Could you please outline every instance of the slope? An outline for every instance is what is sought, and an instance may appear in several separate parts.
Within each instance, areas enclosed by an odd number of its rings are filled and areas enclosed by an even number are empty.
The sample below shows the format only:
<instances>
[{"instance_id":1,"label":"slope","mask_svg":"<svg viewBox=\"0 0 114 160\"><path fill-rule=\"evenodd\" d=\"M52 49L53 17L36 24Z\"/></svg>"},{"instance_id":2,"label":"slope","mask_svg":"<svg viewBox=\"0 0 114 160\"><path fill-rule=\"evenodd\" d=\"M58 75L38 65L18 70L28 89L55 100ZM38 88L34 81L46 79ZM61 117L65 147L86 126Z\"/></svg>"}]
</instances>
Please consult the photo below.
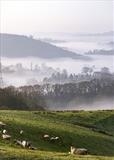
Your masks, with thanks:
<instances>
[{"instance_id":1,"label":"slope","mask_svg":"<svg viewBox=\"0 0 114 160\"><path fill-rule=\"evenodd\" d=\"M89 127L84 126L85 122L89 125L95 124L98 126L105 123L105 127L102 126L104 130L109 130L113 135L113 129L114 111L86 112L82 111L78 112L51 112L41 111L34 112L20 111L0 111L0 120L7 124L6 129L9 131L7 132L13 136L10 142L0 139L0 152L2 159L8 159L24 160L51 159L56 160L61 159L82 159L86 158L94 160L100 159L102 160L107 159L112 160L114 155L114 135L111 136L91 130ZM32 142L32 144L39 149L36 151L25 150L14 144L14 139L26 139ZM77 147L86 147L89 151L89 155L85 156L72 156L68 154L69 150L71 144ZM59 143L54 143L47 141L43 141L42 137L43 134L48 134L52 136L59 136L63 140ZM107 118L111 116L110 126L108 126ZM20 136L19 132L22 128L24 130L24 134ZM74 124L74 117L81 124ZM104 123L103 121L104 118Z\"/></svg>"},{"instance_id":2,"label":"slope","mask_svg":"<svg viewBox=\"0 0 114 160\"><path fill-rule=\"evenodd\" d=\"M83 56L70 51L68 51L59 47L57 47L48 43L44 42L40 40L33 39L33 38L21 35L7 34L0 34L0 39L1 47L0 51L2 56L5 57L15 58L22 57L32 57L45 58L49 59L56 58L69 58L78 59L89 60L89 57L87 56Z\"/></svg>"}]
</instances>

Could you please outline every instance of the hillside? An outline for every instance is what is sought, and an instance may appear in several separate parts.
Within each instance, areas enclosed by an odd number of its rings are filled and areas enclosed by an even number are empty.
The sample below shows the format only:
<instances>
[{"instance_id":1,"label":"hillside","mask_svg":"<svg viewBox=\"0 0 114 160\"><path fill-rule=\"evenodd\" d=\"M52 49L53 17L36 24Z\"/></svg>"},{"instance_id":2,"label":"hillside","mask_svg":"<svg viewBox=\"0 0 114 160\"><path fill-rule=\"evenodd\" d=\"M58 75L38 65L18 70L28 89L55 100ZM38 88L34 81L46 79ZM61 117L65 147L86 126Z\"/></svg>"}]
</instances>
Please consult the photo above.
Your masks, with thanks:
<instances>
[{"instance_id":1,"label":"hillside","mask_svg":"<svg viewBox=\"0 0 114 160\"><path fill-rule=\"evenodd\" d=\"M3 160L9 159L10 160L44 160L42 159L48 160L52 159L53 160L108 160L113 160L114 158L114 111L85 111L87 112L81 111L57 112L36 111L32 112L22 111L0 111L0 121L1 121L7 124L6 128L9 134L12 135L12 139L9 142L0 138L0 158ZM34 146L38 148L38 150L34 151L20 148L21 147L14 144L14 139L19 138L30 140ZM72 156L68 154L69 148L71 144L77 147L86 147L89 151L89 155L85 156ZM59 136L62 140L59 142L53 143L48 141L44 141L41 136L45 134L48 134L52 136ZM19 132L22 128L24 131L23 135L20 135Z\"/></svg>"},{"instance_id":2,"label":"hillside","mask_svg":"<svg viewBox=\"0 0 114 160\"><path fill-rule=\"evenodd\" d=\"M68 58L79 59L83 59L87 60L90 59L86 56L83 56L70 51L65 50L59 47L57 47L48 43L44 42L43 41L34 39L30 37L18 35L8 34L0 34L1 49L0 50L1 53L0 54L4 57L16 58L23 57L32 57L45 58L49 59L54 58Z\"/></svg>"}]
</instances>

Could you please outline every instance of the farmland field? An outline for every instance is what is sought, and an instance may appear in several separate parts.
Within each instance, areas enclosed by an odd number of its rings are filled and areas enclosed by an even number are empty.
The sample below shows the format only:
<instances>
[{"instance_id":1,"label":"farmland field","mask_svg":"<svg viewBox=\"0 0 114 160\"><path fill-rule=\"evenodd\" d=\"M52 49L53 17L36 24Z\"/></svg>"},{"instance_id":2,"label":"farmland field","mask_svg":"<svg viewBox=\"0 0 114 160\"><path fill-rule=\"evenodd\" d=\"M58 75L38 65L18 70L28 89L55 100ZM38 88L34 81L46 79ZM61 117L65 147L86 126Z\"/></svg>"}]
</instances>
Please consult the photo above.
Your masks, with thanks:
<instances>
[{"instance_id":1,"label":"farmland field","mask_svg":"<svg viewBox=\"0 0 114 160\"><path fill-rule=\"evenodd\" d=\"M20 111L2 110L0 113L0 120L6 124L6 129L11 136L11 140L3 140L0 137L0 160L113 160L114 158L114 111L67 111L63 112L61 111L57 112L47 111ZM22 148L14 143L14 139L21 139L30 141L38 150L31 150ZM86 156L72 155L69 154L71 144L80 148L87 148L89 153ZM41 137L45 134L49 134L51 136L56 136L60 137L60 141L54 142L46 141ZM19 134L20 130L24 131L22 135Z\"/></svg>"}]
</instances>

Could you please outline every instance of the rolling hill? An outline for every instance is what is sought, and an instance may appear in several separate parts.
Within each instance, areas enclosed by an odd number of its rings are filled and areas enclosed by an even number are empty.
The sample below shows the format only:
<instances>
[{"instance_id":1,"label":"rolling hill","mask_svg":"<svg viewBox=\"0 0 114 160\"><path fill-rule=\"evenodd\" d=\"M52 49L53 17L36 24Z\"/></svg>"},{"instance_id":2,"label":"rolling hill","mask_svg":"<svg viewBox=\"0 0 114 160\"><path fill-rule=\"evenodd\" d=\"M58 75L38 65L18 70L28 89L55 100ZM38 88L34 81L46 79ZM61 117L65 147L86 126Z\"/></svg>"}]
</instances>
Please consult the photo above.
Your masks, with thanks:
<instances>
[{"instance_id":1,"label":"rolling hill","mask_svg":"<svg viewBox=\"0 0 114 160\"><path fill-rule=\"evenodd\" d=\"M0 50L1 53L0 54L4 57L16 58L23 57L35 57L47 59L58 58L71 58L76 59L89 60L89 57L87 56L83 56L70 51L68 51L59 47L57 47L48 43L44 42L43 41L34 39L30 37L18 35L8 34L0 34L1 49Z\"/></svg>"},{"instance_id":2,"label":"rolling hill","mask_svg":"<svg viewBox=\"0 0 114 160\"><path fill-rule=\"evenodd\" d=\"M113 160L114 158L114 111L84 111L55 112L45 111L36 111L32 112L24 111L7 111L3 110L5 111L0 111L0 120L7 124L6 128L8 132L12 137L9 142L0 138L0 158L3 160L42 160L100 160ZM31 150L23 149L15 144L14 143L15 138L22 139L26 139L32 142L33 145L39 149L36 150ZM71 144L77 147L83 147L88 148L89 154L85 156L72 155L68 154L69 150ZM44 141L41 136L45 134L48 134L52 136L58 136L62 139L61 143L53 143L48 141ZM22 128L24 131L23 135L20 135L19 132Z\"/></svg>"}]
</instances>

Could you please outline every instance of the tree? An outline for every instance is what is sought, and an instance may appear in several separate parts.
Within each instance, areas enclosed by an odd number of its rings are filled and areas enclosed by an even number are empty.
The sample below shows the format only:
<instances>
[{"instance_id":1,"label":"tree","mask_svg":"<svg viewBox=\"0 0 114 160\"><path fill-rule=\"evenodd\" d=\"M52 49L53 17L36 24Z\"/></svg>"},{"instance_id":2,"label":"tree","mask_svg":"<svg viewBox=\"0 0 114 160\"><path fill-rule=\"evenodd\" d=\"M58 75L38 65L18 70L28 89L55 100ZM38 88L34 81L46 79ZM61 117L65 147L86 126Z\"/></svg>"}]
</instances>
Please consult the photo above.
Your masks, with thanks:
<instances>
[{"instance_id":1,"label":"tree","mask_svg":"<svg viewBox=\"0 0 114 160\"><path fill-rule=\"evenodd\" d=\"M89 74L90 76L93 71L93 68L91 67L83 67L82 69L82 73L86 75Z\"/></svg>"},{"instance_id":2,"label":"tree","mask_svg":"<svg viewBox=\"0 0 114 160\"><path fill-rule=\"evenodd\" d=\"M83 75L84 74L88 74L89 70L89 67L83 67L82 70Z\"/></svg>"},{"instance_id":3,"label":"tree","mask_svg":"<svg viewBox=\"0 0 114 160\"><path fill-rule=\"evenodd\" d=\"M103 67L102 69L101 67L101 72L104 73L110 73L110 71L108 67Z\"/></svg>"}]
</instances>

